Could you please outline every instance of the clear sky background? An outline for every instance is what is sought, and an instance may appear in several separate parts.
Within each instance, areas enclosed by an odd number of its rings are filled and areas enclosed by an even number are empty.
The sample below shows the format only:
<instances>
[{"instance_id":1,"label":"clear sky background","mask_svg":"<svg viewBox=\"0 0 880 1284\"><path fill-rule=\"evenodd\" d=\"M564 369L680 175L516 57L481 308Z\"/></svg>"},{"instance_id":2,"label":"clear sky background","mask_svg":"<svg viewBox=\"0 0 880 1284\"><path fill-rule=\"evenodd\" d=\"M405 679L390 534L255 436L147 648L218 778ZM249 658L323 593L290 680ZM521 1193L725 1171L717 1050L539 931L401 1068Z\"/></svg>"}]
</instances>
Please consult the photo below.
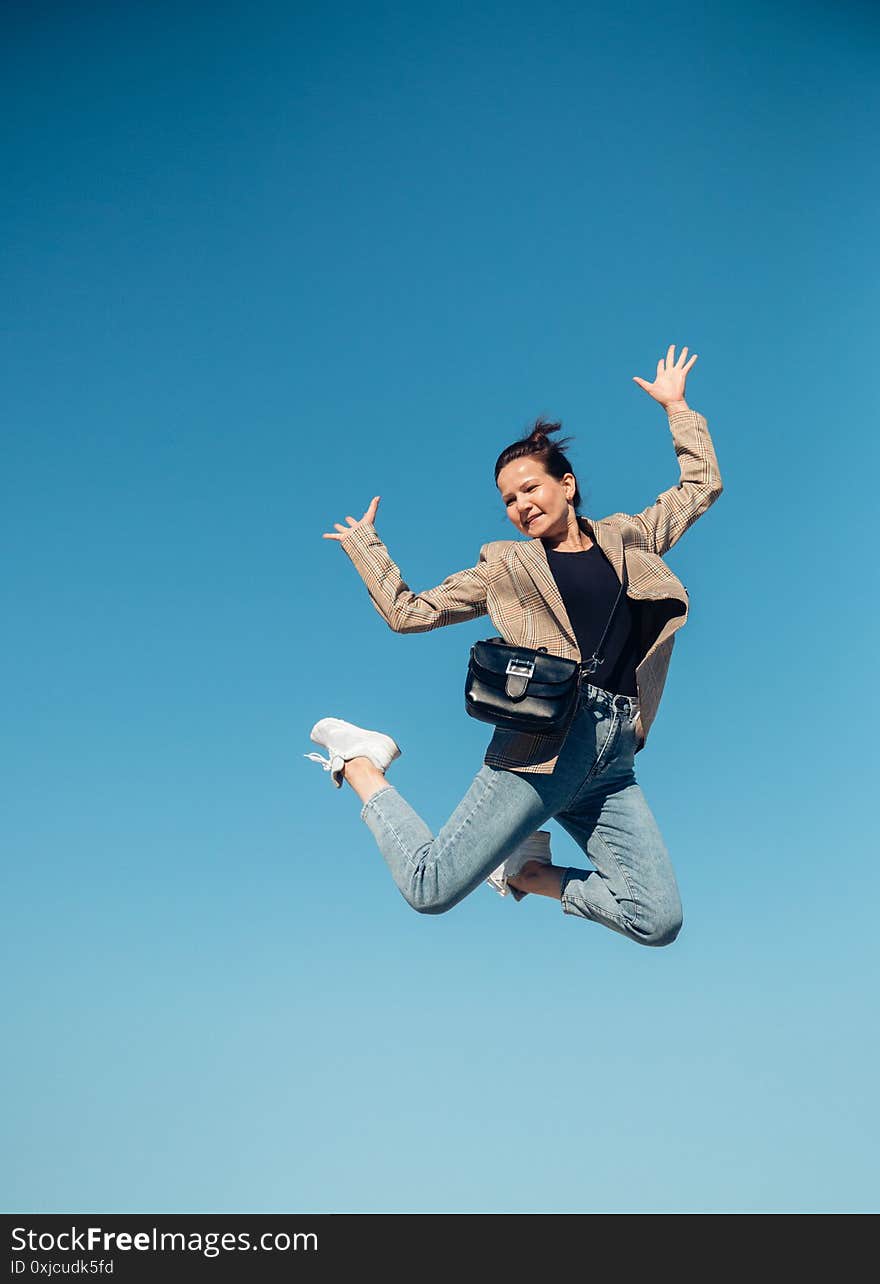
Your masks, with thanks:
<instances>
[{"instance_id":1,"label":"clear sky background","mask_svg":"<svg viewBox=\"0 0 880 1284\"><path fill-rule=\"evenodd\" d=\"M880 19L871 3L688 4L498 3L40 3L4 5L2 97L4 367L2 772L6 1055L1 1066L3 1211L877 1211L877 1080L876 492ZM502 900L486 886L443 917L415 915L394 886L348 788L338 793L305 754L313 721L329 713L393 733L404 749L392 782L439 828L478 770L490 731L464 716L462 690L469 643L494 631L488 619L416 637L391 634L342 550L320 534L382 494L377 526L411 587L424 590L473 562L483 541L513 536L492 481L494 457L540 413L563 419L589 517L644 508L679 477L665 414L631 379L652 376L669 342L698 352L687 400L708 418L726 491L666 558L692 598L658 717L636 770L672 853L684 901L684 930L670 949L647 949L536 897ZM573 842L553 825L556 862L579 863Z\"/></svg>"}]
</instances>

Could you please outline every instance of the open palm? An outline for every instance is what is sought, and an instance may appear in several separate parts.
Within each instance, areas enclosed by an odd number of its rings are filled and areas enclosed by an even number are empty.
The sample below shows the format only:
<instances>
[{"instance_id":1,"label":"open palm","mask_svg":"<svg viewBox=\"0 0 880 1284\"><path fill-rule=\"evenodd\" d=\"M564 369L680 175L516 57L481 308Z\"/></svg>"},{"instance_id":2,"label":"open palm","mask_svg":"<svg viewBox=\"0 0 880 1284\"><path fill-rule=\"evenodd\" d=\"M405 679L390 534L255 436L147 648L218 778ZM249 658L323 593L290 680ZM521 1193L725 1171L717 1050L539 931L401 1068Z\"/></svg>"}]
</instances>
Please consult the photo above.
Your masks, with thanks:
<instances>
[{"instance_id":1,"label":"open palm","mask_svg":"<svg viewBox=\"0 0 880 1284\"><path fill-rule=\"evenodd\" d=\"M346 516L347 527L339 523L334 523L336 533L330 532L323 534L322 538L341 541L348 537L354 529L374 521L380 500L380 496L376 496L371 501L367 509L359 521L350 516Z\"/></svg>"},{"instance_id":2,"label":"open palm","mask_svg":"<svg viewBox=\"0 0 880 1284\"><path fill-rule=\"evenodd\" d=\"M658 361L655 380L651 383L637 376L633 376L634 381L640 386L654 399L664 406L684 400L687 374L697 359L696 353L685 363L688 350L685 346L676 362L675 355L675 345L671 344L668 349L666 357Z\"/></svg>"}]
</instances>

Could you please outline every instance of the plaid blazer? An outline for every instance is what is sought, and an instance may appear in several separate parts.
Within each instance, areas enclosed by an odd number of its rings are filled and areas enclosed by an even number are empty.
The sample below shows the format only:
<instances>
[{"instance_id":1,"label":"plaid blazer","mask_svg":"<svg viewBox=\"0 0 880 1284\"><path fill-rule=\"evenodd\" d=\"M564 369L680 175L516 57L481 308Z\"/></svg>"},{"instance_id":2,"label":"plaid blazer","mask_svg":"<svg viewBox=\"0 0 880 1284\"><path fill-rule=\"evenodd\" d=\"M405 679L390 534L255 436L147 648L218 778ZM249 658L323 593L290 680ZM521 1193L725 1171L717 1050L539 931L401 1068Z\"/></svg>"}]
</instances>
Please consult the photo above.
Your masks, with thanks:
<instances>
[{"instance_id":1,"label":"plaid blazer","mask_svg":"<svg viewBox=\"0 0 880 1284\"><path fill-rule=\"evenodd\" d=\"M421 593L411 592L371 522L355 528L340 542L365 583L376 610L396 633L422 632L488 614L500 636L508 642L532 648L547 647L551 653L580 661L582 656L540 538L491 541L481 547L477 565L450 575L441 585ZM636 515L619 512L600 519L578 518L580 528L596 541L621 580L625 561L628 578L627 596L641 604L638 613L642 659L636 669L639 709L635 724L640 752L658 710L677 631L686 623L689 604L687 590L661 558L722 493L722 481L705 417L691 409L668 415L668 421L680 467L679 484L661 493L653 504ZM566 734L552 736L517 733L496 729L485 755L485 764L524 773L552 773Z\"/></svg>"}]
</instances>

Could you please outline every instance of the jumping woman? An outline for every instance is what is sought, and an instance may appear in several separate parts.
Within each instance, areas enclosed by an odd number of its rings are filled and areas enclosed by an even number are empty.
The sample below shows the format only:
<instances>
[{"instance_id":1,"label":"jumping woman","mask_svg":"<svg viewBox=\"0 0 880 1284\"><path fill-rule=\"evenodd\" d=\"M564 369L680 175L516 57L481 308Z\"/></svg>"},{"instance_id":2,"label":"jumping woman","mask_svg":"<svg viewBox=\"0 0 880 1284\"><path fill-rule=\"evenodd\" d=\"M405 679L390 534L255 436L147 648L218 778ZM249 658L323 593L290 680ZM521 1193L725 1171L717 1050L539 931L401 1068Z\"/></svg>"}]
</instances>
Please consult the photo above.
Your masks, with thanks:
<instances>
[{"instance_id":1,"label":"jumping woman","mask_svg":"<svg viewBox=\"0 0 880 1284\"><path fill-rule=\"evenodd\" d=\"M539 735L496 729L479 771L452 815L436 836L384 775L400 751L392 737L329 716L317 722L310 735L330 756L305 755L323 764L337 788L346 779L363 804L361 812L402 895L419 912L437 914L449 910L485 881L518 900L530 892L559 901L563 912L604 925L643 945L660 946L674 942L683 921L680 896L668 851L634 772L634 756L643 748L659 706L676 633L687 620L689 595L661 558L722 493L722 482L706 419L685 403L685 380L697 357L671 347L658 362L654 382L633 378L667 413L681 480L641 512L592 519L581 516L577 480L559 442L550 439L562 425L539 420L529 434L501 451L493 474L509 520L524 539L492 541L481 548L478 562L424 593L411 592L376 531L377 495L359 521L350 516L322 538L339 541L364 581L375 608L396 633L423 632L488 614L503 641L577 661L582 673L577 708L565 732ZM548 832L539 828L553 818L574 838L594 868L568 868L551 864Z\"/></svg>"}]
</instances>

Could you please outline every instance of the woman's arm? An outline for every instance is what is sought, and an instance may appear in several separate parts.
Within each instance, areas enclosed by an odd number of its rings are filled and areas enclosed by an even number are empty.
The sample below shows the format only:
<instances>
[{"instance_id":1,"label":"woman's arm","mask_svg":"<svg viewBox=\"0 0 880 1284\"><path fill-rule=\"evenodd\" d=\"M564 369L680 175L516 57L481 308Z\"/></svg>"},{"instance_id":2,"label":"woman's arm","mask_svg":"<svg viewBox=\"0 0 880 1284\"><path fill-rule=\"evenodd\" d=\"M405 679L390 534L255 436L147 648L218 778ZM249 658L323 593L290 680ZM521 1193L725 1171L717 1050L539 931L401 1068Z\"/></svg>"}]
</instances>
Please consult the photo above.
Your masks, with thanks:
<instances>
[{"instance_id":1,"label":"woman's arm","mask_svg":"<svg viewBox=\"0 0 880 1284\"><path fill-rule=\"evenodd\" d=\"M376 496L359 523L349 516L347 528L337 523L335 535L327 533L324 537L338 539L364 581L374 606L393 631L403 633L422 632L479 617L487 613L488 566L483 545L477 566L452 574L435 588L419 593L412 592L402 578L398 569L372 523L380 500Z\"/></svg>"},{"instance_id":2,"label":"woman's arm","mask_svg":"<svg viewBox=\"0 0 880 1284\"><path fill-rule=\"evenodd\" d=\"M629 523L634 541L648 551L663 555L715 501L724 489L706 418L688 406L684 396L687 373L697 359L696 353L685 365L687 347L683 348L678 361L674 361L674 345L670 345L665 359L659 360L655 381L651 384L635 376L635 381L666 409L680 468L680 479L677 485L660 494L654 504L637 514L616 514Z\"/></svg>"}]
</instances>

